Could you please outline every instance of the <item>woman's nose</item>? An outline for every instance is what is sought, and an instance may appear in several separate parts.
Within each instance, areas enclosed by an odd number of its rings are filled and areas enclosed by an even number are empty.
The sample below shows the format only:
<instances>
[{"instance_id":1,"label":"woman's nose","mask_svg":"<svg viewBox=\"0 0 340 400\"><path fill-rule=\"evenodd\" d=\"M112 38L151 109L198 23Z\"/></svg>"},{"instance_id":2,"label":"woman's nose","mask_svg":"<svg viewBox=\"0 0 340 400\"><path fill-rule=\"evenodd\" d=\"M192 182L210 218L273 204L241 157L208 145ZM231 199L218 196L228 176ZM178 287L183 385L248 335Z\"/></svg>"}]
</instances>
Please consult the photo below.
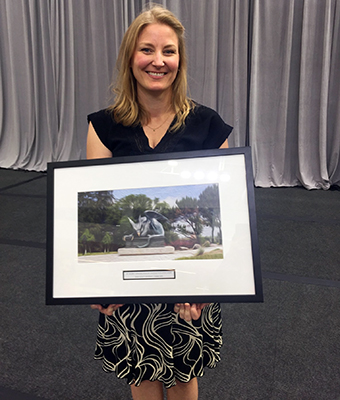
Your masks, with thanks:
<instances>
[{"instance_id":1,"label":"woman's nose","mask_svg":"<svg viewBox=\"0 0 340 400\"><path fill-rule=\"evenodd\" d=\"M154 56L153 63L152 61L153 66L157 67L161 67L165 65L163 59L163 54L160 52L156 52Z\"/></svg>"}]
</instances>

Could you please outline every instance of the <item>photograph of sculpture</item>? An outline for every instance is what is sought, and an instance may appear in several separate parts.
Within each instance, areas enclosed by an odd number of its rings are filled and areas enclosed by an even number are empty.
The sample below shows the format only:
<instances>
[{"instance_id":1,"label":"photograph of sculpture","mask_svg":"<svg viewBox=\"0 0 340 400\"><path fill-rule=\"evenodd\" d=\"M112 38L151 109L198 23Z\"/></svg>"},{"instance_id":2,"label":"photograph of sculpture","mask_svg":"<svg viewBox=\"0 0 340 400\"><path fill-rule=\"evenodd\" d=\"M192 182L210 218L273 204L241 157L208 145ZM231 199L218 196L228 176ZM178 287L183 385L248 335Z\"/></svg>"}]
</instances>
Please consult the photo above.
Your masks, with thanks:
<instances>
[{"instance_id":1,"label":"photograph of sculpture","mask_svg":"<svg viewBox=\"0 0 340 400\"><path fill-rule=\"evenodd\" d=\"M102 191L78 192L78 262L85 263L98 262L166 260L223 259L223 253L221 227L219 185L215 184L194 184L188 185Z\"/></svg>"}]
</instances>

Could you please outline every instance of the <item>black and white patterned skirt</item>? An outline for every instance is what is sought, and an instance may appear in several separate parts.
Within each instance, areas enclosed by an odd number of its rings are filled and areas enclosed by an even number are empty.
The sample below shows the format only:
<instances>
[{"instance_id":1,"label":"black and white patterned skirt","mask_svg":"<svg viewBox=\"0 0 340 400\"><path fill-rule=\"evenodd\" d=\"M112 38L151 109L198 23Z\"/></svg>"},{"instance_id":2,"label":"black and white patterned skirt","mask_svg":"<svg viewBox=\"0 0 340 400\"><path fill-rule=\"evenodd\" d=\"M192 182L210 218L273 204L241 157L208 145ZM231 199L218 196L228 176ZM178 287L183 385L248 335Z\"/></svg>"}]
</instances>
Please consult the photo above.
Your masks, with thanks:
<instances>
[{"instance_id":1,"label":"black and white patterned skirt","mask_svg":"<svg viewBox=\"0 0 340 400\"><path fill-rule=\"evenodd\" d=\"M173 310L174 304L141 304L125 305L115 311L112 318L100 313L95 354L95 359L103 359L103 370L107 372L115 372L119 378L125 378L128 384L140 385L143 380L158 381L162 382L166 388L174 387L176 379L182 382L187 382L196 377L202 376L205 367L214 368L220 359L220 349L222 345L222 330L220 305L216 303L204 307L200 320L188 322L180 318Z\"/></svg>"}]
</instances>

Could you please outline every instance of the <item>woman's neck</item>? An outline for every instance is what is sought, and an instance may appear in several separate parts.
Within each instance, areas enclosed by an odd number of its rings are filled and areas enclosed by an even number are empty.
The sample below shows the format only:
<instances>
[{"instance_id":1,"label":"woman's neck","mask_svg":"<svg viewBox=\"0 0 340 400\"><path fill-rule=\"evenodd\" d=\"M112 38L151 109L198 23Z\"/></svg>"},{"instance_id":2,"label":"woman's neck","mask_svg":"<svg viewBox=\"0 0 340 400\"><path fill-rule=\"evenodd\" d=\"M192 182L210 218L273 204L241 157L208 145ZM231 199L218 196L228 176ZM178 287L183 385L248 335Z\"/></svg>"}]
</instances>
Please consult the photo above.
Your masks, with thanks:
<instances>
[{"instance_id":1,"label":"woman's neck","mask_svg":"<svg viewBox=\"0 0 340 400\"><path fill-rule=\"evenodd\" d=\"M151 119L160 117L165 114L169 113L172 107L172 94L169 90L167 93L162 92L158 94L159 93L153 93L151 96L149 93L145 93L142 91L138 91L138 99L140 103L143 107L149 114Z\"/></svg>"}]
</instances>

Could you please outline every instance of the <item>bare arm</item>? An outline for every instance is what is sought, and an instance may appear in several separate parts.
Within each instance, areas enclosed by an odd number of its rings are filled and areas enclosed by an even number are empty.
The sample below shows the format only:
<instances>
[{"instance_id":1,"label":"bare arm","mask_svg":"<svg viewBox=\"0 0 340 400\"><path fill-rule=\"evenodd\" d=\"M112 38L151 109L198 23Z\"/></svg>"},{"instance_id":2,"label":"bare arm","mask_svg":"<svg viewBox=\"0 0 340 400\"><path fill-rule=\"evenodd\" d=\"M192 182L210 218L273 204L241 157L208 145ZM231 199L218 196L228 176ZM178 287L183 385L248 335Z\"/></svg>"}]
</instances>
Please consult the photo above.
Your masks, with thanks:
<instances>
[{"instance_id":1,"label":"bare arm","mask_svg":"<svg viewBox=\"0 0 340 400\"><path fill-rule=\"evenodd\" d=\"M228 139L226 139L222 145L221 144L220 149L228 148L229 147L228 144Z\"/></svg>"},{"instance_id":2,"label":"bare arm","mask_svg":"<svg viewBox=\"0 0 340 400\"><path fill-rule=\"evenodd\" d=\"M112 152L102 143L97 134L91 122L89 124L87 140L87 159L104 158L108 158L112 157Z\"/></svg>"}]
</instances>

